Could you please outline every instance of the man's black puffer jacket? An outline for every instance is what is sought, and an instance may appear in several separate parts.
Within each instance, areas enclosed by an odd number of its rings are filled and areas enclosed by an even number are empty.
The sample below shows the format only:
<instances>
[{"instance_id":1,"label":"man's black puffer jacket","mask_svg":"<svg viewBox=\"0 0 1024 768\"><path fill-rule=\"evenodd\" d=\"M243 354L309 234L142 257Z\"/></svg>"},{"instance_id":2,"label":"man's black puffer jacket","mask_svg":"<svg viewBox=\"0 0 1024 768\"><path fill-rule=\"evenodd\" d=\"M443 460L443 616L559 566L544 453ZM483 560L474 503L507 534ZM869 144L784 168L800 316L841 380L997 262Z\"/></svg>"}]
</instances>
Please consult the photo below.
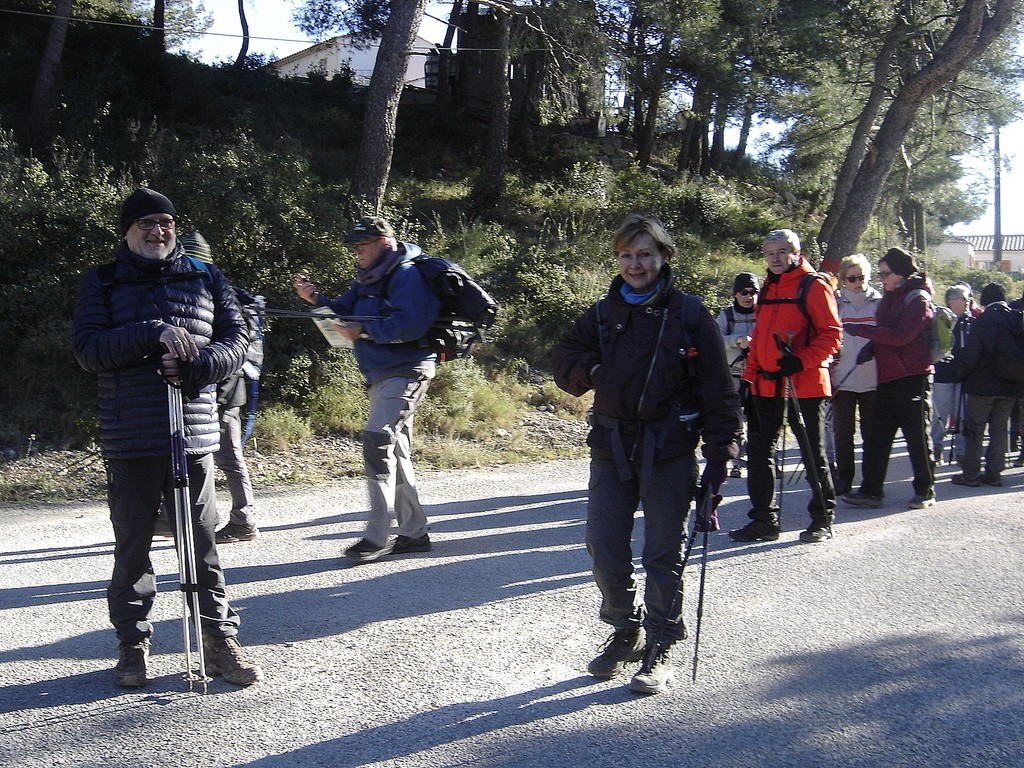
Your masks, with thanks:
<instances>
[{"instance_id":1,"label":"man's black puffer jacket","mask_svg":"<svg viewBox=\"0 0 1024 768\"><path fill-rule=\"evenodd\" d=\"M209 278L197 272L179 245L168 261L157 261L133 254L123 242L117 253L112 285L104 285L99 270L91 270L82 277L75 308L74 351L80 366L98 376L100 442L104 458L121 459L171 455L166 384L158 372L161 356L166 350L158 339L168 324L188 329L201 353L191 364L185 391L200 390L198 399L183 399L187 453L209 454L219 447L219 426L214 384L240 368L248 343L246 326L229 283L219 269L209 264Z\"/></svg>"}]
</instances>

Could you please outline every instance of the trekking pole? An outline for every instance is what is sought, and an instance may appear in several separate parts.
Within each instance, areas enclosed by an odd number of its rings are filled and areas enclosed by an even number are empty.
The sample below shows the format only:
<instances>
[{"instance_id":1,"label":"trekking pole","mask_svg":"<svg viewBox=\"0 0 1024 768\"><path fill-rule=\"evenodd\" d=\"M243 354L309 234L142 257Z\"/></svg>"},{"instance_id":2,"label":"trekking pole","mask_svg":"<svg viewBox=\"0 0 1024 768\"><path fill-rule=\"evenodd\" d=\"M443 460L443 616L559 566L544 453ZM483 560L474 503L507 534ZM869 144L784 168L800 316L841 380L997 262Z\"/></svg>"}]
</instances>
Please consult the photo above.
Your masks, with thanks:
<instances>
[{"instance_id":1,"label":"trekking pole","mask_svg":"<svg viewBox=\"0 0 1024 768\"><path fill-rule=\"evenodd\" d=\"M697 611L693 660L692 665L692 682L696 682L699 659L699 648L703 614L706 579L706 571L709 547L710 519L713 512L722 499L722 495L716 494L713 499L710 493L705 493L698 510L697 522L703 521L703 525L695 525L694 536L698 527L703 528L702 549L702 558L698 592Z\"/></svg>"},{"instance_id":2,"label":"trekking pole","mask_svg":"<svg viewBox=\"0 0 1024 768\"><path fill-rule=\"evenodd\" d=\"M263 307L255 310L256 314L267 317L282 318L315 319L327 318L345 322L367 322L386 319L382 316L372 315L342 315L332 312L321 311L317 312Z\"/></svg>"},{"instance_id":3,"label":"trekking pole","mask_svg":"<svg viewBox=\"0 0 1024 768\"><path fill-rule=\"evenodd\" d=\"M205 658L200 625L200 613L195 548L185 445L183 406L181 389L168 383L168 399L174 490L174 509L176 524L176 546L179 569L179 582L182 595L182 624L186 664L184 679L192 690L193 683L202 683L205 694L209 679L206 674ZM191 615L197 652L198 670L193 669L189 622Z\"/></svg>"},{"instance_id":4,"label":"trekking pole","mask_svg":"<svg viewBox=\"0 0 1024 768\"><path fill-rule=\"evenodd\" d=\"M784 378L787 401L786 406L787 410L791 409L795 414L796 424L791 424L796 435L798 443L813 491L817 494L823 513L828 511L820 478L818 474L818 469L814 464L808 435L799 402L799 398L790 376ZM788 332L788 343L783 343L777 331L774 335L780 353L784 355L793 354L792 347L792 332Z\"/></svg>"}]
</instances>

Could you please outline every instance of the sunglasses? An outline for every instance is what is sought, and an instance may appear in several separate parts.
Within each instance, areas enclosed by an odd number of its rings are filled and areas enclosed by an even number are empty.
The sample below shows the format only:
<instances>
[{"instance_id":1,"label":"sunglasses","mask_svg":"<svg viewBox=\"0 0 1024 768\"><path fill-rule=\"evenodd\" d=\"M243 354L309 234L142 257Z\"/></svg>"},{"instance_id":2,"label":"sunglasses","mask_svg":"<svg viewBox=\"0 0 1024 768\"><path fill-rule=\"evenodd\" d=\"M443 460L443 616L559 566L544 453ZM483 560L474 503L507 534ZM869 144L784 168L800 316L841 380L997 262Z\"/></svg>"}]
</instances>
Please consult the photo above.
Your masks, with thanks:
<instances>
[{"instance_id":1,"label":"sunglasses","mask_svg":"<svg viewBox=\"0 0 1024 768\"><path fill-rule=\"evenodd\" d=\"M864 281L865 278L864 275L847 275L845 278L846 281L851 283L860 282Z\"/></svg>"},{"instance_id":2,"label":"sunglasses","mask_svg":"<svg viewBox=\"0 0 1024 768\"><path fill-rule=\"evenodd\" d=\"M736 292L743 296L752 296L756 295L757 291L756 289L744 289Z\"/></svg>"}]
</instances>

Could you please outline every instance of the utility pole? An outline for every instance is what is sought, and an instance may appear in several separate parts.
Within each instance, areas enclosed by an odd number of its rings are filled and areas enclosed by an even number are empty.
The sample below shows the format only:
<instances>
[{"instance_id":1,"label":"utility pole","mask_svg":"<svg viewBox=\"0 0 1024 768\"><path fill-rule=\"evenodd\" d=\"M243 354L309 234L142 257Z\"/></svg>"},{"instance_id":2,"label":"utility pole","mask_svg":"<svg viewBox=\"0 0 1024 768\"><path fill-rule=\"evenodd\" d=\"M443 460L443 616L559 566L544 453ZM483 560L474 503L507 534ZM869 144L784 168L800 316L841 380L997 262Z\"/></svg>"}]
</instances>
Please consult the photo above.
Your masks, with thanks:
<instances>
[{"instance_id":1,"label":"utility pole","mask_svg":"<svg viewBox=\"0 0 1024 768\"><path fill-rule=\"evenodd\" d=\"M1000 272L1002 268L1002 243L1001 220L1001 187L1000 183L1001 173L1001 162L999 125L995 123L994 128L994 234L993 256L994 269Z\"/></svg>"}]
</instances>

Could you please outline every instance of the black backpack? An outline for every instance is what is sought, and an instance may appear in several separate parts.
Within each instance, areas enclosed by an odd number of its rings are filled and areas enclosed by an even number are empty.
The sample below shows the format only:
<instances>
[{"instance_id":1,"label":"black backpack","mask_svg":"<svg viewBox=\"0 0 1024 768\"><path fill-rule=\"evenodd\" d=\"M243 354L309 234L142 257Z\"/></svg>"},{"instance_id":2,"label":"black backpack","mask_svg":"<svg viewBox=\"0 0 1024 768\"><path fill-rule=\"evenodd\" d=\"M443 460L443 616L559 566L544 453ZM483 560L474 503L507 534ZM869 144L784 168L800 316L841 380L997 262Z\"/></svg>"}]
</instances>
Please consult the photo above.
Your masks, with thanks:
<instances>
[{"instance_id":1,"label":"black backpack","mask_svg":"<svg viewBox=\"0 0 1024 768\"><path fill-rule=\"evenodd\" d=\"M420 255L413 258L412 262L418 269L428 285L442 303L437 319L420 343L438 354L440 361L468 358L476 344L485 341L484 332L495 323L499 307L496 301L458 265L444 258L434 256Z\"/></svg>"}]
</instances>

